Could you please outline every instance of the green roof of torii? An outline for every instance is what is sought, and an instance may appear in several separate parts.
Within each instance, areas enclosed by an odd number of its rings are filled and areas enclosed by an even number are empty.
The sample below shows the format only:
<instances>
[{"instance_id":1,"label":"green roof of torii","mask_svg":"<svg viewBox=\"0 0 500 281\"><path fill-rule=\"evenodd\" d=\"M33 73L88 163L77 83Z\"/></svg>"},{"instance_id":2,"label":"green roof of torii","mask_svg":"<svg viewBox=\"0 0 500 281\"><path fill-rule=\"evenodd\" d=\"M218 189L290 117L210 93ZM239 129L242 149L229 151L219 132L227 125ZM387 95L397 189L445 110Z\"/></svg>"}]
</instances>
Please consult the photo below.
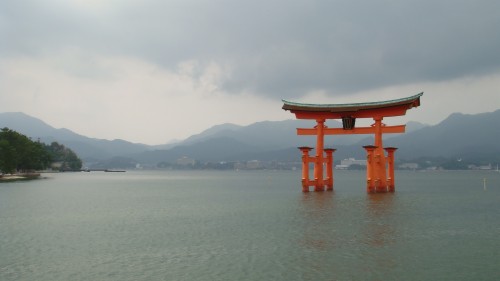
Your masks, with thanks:
<instances>
[{"instance_id":1,"label":"green roof of torii","mask_svg":"<svg viewBox=\"0 0 500 281\"><path fill-rule=\"evenodd\" d=\"M391 100L375 102L356 103L344 104L314 104L291 102L292 101L282 100L284 104L282 109L286 110L297 111L320 112L350 112L362 110L374 109L387 108L395 106L406 105L410 106L408 108L419 106L420 104L420 98L423 94L423 92L409 97Z\"/></svg>"}]
</instances>

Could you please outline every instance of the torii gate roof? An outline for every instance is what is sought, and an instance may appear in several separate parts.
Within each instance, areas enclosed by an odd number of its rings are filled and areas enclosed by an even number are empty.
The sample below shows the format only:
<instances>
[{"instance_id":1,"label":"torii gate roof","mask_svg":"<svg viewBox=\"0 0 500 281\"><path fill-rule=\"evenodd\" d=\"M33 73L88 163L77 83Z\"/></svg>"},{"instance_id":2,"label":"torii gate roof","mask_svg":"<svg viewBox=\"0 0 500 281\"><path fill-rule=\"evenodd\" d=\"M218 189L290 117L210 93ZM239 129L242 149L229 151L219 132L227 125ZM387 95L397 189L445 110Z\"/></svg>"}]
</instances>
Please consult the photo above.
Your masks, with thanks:
<instances>
[{"instance_id":1,"label":"torii gate roof","mask_svg":"<svg viewBox=\"0 0 500 281\"><path fill-rule=\"evenodd\" d=\"M420 105L420 98L423 94L423 92L409 97L391 100L375 102L340 104L314 104L300 103L282 100L284 104L282 109L291 111L297 115L297 118L307 118L308 115L314 114L315 117L318 114L325 115L329 118L339 118L347 116L363 118L370 117L377 115L390 116L400 116L405 114L407 110Z\"/></svg>"}]
</instances>

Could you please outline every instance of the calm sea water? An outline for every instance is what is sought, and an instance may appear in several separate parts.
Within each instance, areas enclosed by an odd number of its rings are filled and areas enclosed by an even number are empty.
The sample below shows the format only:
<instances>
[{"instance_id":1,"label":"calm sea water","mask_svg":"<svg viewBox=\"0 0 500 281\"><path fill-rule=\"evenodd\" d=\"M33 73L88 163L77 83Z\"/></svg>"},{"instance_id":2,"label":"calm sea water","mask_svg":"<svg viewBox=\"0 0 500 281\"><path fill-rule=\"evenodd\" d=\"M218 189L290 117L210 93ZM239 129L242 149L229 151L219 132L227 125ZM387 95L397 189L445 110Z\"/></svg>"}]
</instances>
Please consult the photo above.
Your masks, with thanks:
<instances>
[{"instance_id":1,"label":"calm sea water","mask_svg":"<svg viewBox=\"0 0 500 281\"><path fill-rule=\"evenodd\" d=\"M299 180L301 171L223 171L166 171L162 172L135 171L123 173L74 173L46 174L47 179L0 184L0 280L318 280L500 280L500 172L396 172L396 194L365 194L364 172L336 171L335 192L302 193Z\"/></svg>"}]
</instances>

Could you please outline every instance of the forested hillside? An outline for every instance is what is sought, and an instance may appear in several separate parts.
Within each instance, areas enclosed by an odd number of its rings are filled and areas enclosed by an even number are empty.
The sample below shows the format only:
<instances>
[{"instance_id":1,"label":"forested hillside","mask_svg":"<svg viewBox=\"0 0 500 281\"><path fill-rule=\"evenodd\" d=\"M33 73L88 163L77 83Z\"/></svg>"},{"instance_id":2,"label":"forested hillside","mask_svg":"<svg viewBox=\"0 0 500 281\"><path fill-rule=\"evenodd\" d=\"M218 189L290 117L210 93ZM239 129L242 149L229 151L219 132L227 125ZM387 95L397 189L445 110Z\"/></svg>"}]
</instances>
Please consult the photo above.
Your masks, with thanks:
<instances>
[{"instance_id":1,"label":"forested hillside","mask_svg":"<svg viewBox=\"0 0 500 281\"><path fill-rule=\"evenodd\" d=\"M72 150L56 142L47 145L39 141L34 141L26 136L8 128L3 128L0 132L0 173L30 172L29 171L48 169L55 162L59 163L58 168L63 169L81 169L82 162Z\"/></svg>"}]
</instances>

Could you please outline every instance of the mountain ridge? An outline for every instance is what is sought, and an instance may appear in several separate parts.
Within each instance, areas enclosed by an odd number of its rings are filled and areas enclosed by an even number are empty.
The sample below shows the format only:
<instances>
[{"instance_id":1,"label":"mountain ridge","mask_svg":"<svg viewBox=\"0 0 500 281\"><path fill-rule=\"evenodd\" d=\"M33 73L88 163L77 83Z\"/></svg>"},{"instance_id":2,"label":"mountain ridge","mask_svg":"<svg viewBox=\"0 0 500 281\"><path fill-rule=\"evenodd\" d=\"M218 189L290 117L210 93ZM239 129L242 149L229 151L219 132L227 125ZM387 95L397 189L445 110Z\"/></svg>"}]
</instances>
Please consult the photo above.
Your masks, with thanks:
<instances>
[{"instance_id":1,"label":"mountain ridge","mask_svg":"<svg viewBox=\"0 0 500 281\"><path fill-rule=\"evenodd\" d=\"M0 113L0 127L8 127L33 139L41 141L45 143L50 143L56 141L70 148L83 158L90 159L98 159L108 157L120 156L126 151L138 152L148 149L149 146L142 144L137 144L118 139L112 140L97 139L84 136L65 128L56 129L40 119L33 117L21 112L7 112L5 113Z\"/></svg>"},{"instance_id":2,"label":"mountain ridge","mask_svg":"<svg viewBox=\"0 0 500 281\"><path fill-rule=\"evenodd\" d=\"M175 144L167 144L163 147L132 143L125 140L110 140L96 139L83 136L66 129L56 129L39 119L19 113L0 113L0 127L8 127L35 139L46 142L56 141L74 150L87 163L96 162L115 157L122 157L153 166L160 162L172 162L181 157L186 156L199 161L246 161L250 160L277 161L300 161L300 154L296 148L298 146L315 146L315 136L296 136L296 127L314 127L314 122L306 120L263 121L244 126L228 123L216 125ZM420 157L475 157L492 158L491 153L500 155L500 150L496 142L500 137L500 127L496 125L500 122L500 110L476 114L453 113L436 125L431 126L412 121L407 123L407 133L384 136L384 146L398 146L396 157L400 159L412 159ZM324 144L338 149L334 156L338 159L350 157L363 158L366 154L360 146L373 143L373 137L369 135L355 135L351 136L327 136ZM340 122L330 121L326 124L330 127L341 127ZM17 117L19 122L14 122Z\"/></svg>"}]
</instances>

